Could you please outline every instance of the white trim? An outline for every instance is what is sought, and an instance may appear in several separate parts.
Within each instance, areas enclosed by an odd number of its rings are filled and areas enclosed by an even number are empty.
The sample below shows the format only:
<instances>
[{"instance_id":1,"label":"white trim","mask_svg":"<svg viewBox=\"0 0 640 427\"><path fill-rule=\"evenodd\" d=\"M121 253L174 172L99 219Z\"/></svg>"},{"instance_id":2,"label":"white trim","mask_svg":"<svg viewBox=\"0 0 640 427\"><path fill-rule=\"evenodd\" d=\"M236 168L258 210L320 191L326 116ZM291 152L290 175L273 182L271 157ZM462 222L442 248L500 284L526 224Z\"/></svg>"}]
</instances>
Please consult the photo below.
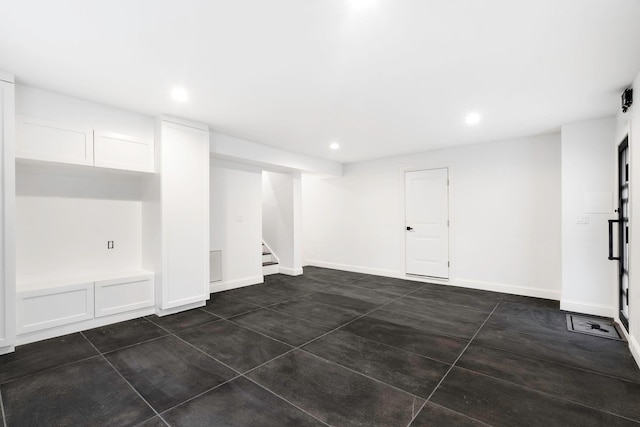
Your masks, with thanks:
<instances>
[{"instance_id":1,"label":"white trim","mask_svg":"<svg viewBox=\"0 0 640 427\"><path fill-rule=\"evenodd\" d=\"M416 280L408 277L416 277L414 276L406 275L406 233L404 232L406 225L406 173L425 170L443 169L447 169L448 189L447 188L448 208L448 219L449 223L448 232L448 260L449 264L448 273L448 278L429 278L430 282L432 280L436 283L447 283L454 275L454 266L455 268L454 257L455 250L454 243L454 223L452 219L454 215L453 207L454 208L452 195L454 190L453 181L453 168L452 164L448 162L440 163L416 166L406 166L400 168L400 194L402 194L400 205L401 218L403 222L401 226L402 234L402 244L400 250L400 260L403 267L402 276L391 276L394 277L408 278L410 280ZM422 281L419 277L415 279Z\"/></svg>"},{"instance_id":2,"label":"white trim","mask_svg":"<svg viewBox=\"0 0 640 427\"><path fill-rule=\"evenodd\" d=\"M640 368L640 344L633 335L628 335L629 341L628 339L629 345L629 347L633 357L634 357L635 361L639 368Z\"/></svg>"},{"instance_id":3,"label":"white trim","mask_svg":"<svg viewBox=\"0 0 640 427\"><path fill-rule=\"evenodd\" d=\"M15 83L15 79L14 74L1 70L0 71L0 81L4 81L5 82L14 84Z\"/></svg>"},{"instance_id":4,"label":"white trim","mask_svg":"<svg viewBox=\"0 0 640 427\"><path fill-rule=\"evenodd\" d=\"M312 260L306 259L304 265L333 269L352 272L382 276L386 277L399 278L403 278L401 274L394 270L378 269L373 268L356 266L344 264L321 261L317 260Z\"/></svg>"},{"instance_id":5,"label":"white trim","mask_svg":"<svg viewBox=\"0 0 640 427\"><path fill-rule=\"evenodd\" d=\"M193 309L205 306L206 304L206 300L201 300L203 301L195 302L179 306L166 309L161 309L156 307L155 314L160 317L166 316ZM208 295L206 299L209 299Z\"/></svg>"},{"instance_id":6,"label":"white trim","mask_svg":"<svg viewBox=\"0 0 640 427\"><path fill-rule=\"evenodd\" d=\"M171 125L176 125L183 126L202 131L209 132L209 126L205 124L173 116L167 115L160 116L160 120L167 123Z\"/></svg>"},{"instance_id":7,"label":"white trim","mask_svg":"<svg viewBox=\"0 0 640 427\"><path fill-rule=\"evenodd\" d=\"M616 312L615 308L611 306L600 305L600 304L587 303L576 301L570 301L561 299L560 304L560 308L561 310L593 315L611 318L615 316Z\"/></svg>"},{"instance_id":8,"label":"white trim","mask_svg":"<svg viewBox=\"0 0 640 427\"><path fill-rule=\"evenodd\" d=\"M560 300L561 295L560 291L555 291L503 283L495 282L489 282L466 279L455 279L454 285L462 287L503 293L517 295L555 300Z\"/></svg>"},{"instance_id":9,"label":"white trim","mask_svg":"<svg viewBox=\"0 0 640 427\"><path fill-rule=\"evenodd\" d=\"M293 276L303 275L303 268L291 268L280 266L279 271L282 274Z\"/></svg>"},{"instance_id":10,"label":"white trim","mask_svg":"<svg viewBox=\"0 0 640 427\"><path fill-rule=\"evenodd\" d=\"M10 345L12 346L8 346L0 348L0 355L3 355L15 352L15 345Z\"/></svg>"},{"instance_id":11,"label":"white trim","mask_svg":"<svg viewBox=\"0 0 640 427\"><path fill-rule=\"evenodd\" d=\"M26 334L18 335L16 339L16 345L22 345L51 338L78 332L90 329L141 317L154 314L154 307L133 311L100 318L96 318L71 324Z\"/></svg>"},{"instance_id":12,"label":"white trim","mask_svg":"<svg viewBox=\"0 0 640 427\"><path fill-rule=\"evenodd\" d=\"M264 283L264 277L261 275L257 276L254 276L238 279L227 281L218 282L214 282L210 283L210 293L215 293L247 286Z\"/></svg>"},{"instance_id":13,"label":"white trim","mask_svg":"<svg viewBox=\"0 0 640 427\"><path fill-rule=\"evenodd\" d=\"M408 275L392 270L386 270L355 266L307 259L305 265L374 275L427 283L437 284L490 291L540 298L555 300L560 300L560 292L501 283L493 282L487 282L465 279L455 279L445 280L434 278Z\"/></svg>"}]
</instances>

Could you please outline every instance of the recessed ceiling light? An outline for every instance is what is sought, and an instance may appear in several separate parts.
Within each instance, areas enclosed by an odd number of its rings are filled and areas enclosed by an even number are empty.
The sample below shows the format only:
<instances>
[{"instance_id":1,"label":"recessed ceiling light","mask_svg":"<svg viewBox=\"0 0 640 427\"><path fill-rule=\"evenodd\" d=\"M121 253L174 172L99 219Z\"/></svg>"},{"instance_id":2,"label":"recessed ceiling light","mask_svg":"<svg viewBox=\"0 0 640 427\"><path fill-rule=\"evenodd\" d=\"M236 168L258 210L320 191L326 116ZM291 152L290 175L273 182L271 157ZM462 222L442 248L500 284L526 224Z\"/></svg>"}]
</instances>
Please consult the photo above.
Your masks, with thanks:
<instances>
[{"instance_id":1,"label":"recessed ceiling light","mask_svg":"<svg viewBox=\"0 0 640 427\"><path fill-rule=\"evenodd\" d=\"M183 88L179 87L177 87L172 90L171 95L174 100L178 102L183 103L187 101L189 96L188 95L187 91Z\"/></svg>"},{"instance_id":2,"label":"recessed ceiling light","mask_svg":"<svg viewBox=\"0 0 640 427\"><path fill-rule=\"evenodd\" d=\"M467 115L465 120L466 124L470 125L474 125L479 123L481 118L481 116L477 113L471 113Z\"/></svg>"},{"instance_id":3,"label":"recessed ceiling light","mask_svg":"<svg viewBox=\"0 0 640 427\"><path fill-rule=\"evenodd\" d=\"M376 1L378 0L350 0L350 4L352 9L357 12L363 11L368 9L375 5Z\"/></svg>"},{"instance_id":4,"label":"recessed ceiling light","mask_svg":"<svg viewBox=\"0 0 640 427\"><path fill-rule=\"evenodd\" d=\"M339 143L335 142L334 142L330 144L329 148L332 150L338 150L340 147Z\"/></svg>"}]
</instances>

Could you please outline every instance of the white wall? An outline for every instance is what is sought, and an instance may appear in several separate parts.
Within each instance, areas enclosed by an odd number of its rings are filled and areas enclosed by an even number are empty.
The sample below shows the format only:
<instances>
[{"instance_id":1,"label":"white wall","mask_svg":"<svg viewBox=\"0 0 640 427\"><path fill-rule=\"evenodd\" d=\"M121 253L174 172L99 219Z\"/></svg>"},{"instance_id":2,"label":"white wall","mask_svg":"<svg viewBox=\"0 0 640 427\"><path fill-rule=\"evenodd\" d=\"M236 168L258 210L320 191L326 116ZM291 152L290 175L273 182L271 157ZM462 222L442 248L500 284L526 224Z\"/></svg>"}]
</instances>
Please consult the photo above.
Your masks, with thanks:
<instances>
[{"instance_id":1,"label":"white wall","mask_svg":"<svg viewBox=\"0 0 640 427\"><path fill-rule=\"evenodd\" d=\"M46 169L30 166L18 166L16 183L16 263L18 284L96 276L137 270L141 270L141 223L140 178L129 176L90 174L72 174L62 169ZM107 249L108 240L114 241L114 249Z\"/></svg>"},{"instance_id":2,"label":"white wall","mask_svg":"<svg viewBox=\"0 0 640 427\"><path fill-rule=\"evenodd\" d=\"M320 178L303 175L304 258L307 264L399 277L404 277L404 240L403 169L450 168L450 251L451 267L450 284L556 299L560 299L561 281L561 240L560 135L555 134L515 140L477 145L346 165L343 178Z\"/></svg>"},{"instance_id":3,"label":"white wall","mask_svg":"<svg viewBox=\"0 0 640 427\"><path fill-rule=\"evenodd\" d=\"M250 141L214 132L210 132L210 148L212 156L232 161L239 161L245 164L249 164L270 170L278 170L283 172L300 171L337 176L342 175L342 164L334 161L316 158L260 144Z\"/></svg>"},{"instance_id":4,"label":"white wall","mask_svg":"<svg viewBox=\"0 0 640 427\"><path fill-rule=\"evenodd\" d=\"M615 140L615 117L581 122L562 126L562 273L562 290L561 309L609 317L614 317L617 302L614 298L616 283L617 263L607 259L608 235L608 219L617 219L615 198L617 186L617 146ZM581 221L588 220L588 224L578 223L579 218Z\"/></svg>"},{"instance_id":5,"label":"white wall","mask_svg":"<svg viewBox=\"0 0 640 427\"><path fill-rule=\"evenodd\" d=\"M256 167L212 158L210 174L210 213L211 217L210 232L210 240L211 250L222 250L222 282L210 285L212 292L263 282L261 255L262 223L262 170Z\"/></svg>"},{"instance_id":6,"label":"white wall","mask_svg":"<svg viewBox=\"0 0 640 427\"><path fill-rule=\"evenodd\" d=\"M301 194L300 184L301 178L299 173L279 173L264 171L263 175L262 188L262 220L263 228L262 232L263 240L278 258L281 272L286 274L295 275L302 274L301 246L302 236L301 220L300 216Z\"/></svg>"}]
</instances>

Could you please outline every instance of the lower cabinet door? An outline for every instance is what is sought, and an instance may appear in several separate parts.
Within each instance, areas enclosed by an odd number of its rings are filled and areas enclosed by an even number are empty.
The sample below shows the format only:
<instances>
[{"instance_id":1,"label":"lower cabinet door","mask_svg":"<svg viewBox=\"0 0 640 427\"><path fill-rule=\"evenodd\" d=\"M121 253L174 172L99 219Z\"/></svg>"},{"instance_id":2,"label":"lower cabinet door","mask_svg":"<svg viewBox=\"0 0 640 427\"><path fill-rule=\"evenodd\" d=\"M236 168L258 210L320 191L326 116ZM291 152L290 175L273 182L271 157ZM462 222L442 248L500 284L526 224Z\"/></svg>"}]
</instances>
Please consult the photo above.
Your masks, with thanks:
<instances>
[{"instance_id":1,"label":"lower cabinet door","mask_svg":"<svg viewBox=\"0 0 640 427\"><path fill-rule=\"evenodd\" d=\"M17 292L17 333L22 334L59 326L94 318L94 286L93 282L57 287Z\"/></svg>"},{"instance_id":2,"label":"lower cabinet door","mask_svg":"<svg viewBox=\"0 0 640 427\"><path fill-rule=\"evenodd\" d=\"M98 281L95 282L95 317L101 317L153 306L155 304L154 293L154 283L153 274L110 280Z\"/></svg>"}]
</instances>

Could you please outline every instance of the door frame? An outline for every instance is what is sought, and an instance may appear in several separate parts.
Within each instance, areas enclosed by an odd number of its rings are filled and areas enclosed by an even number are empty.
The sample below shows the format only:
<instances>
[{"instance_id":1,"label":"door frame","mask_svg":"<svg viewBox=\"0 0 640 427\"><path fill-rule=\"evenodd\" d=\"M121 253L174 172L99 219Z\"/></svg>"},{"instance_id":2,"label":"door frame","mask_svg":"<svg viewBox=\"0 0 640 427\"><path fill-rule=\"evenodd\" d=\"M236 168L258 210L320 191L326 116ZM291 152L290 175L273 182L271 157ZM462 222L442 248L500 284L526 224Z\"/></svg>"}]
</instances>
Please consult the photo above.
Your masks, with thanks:
<instances>
[{"instance_id":1,"label":"door frame","mask_svg":"<svg viewBox=\"0 0 640 427\"><path fill-rule=\"evenodd\" d=\"M455 277L454 246L454 221L452 220L454 209L453 199L452 194L454 193L453 166L449 163L436 163L419 166L401 167L399 172L399 193L401 194L399 211L401 223L397 225L399 232L401 232L401 245L400 252L401 276L412 279L422 279L427 280L432 283L449 284L453 282ZM435 169L447 169L449 182L448 191L448 214L449 226L447 231L448 245L449 276L447 279L425 276L407 274L406 269L406 212L406 201L405 176L406 172L412 172Z\"/></svg>"},{"instance_id":2,"label":"door frame","mask_svg":"<svg viewBox=\"0 0 640 427\"><path fill-rule=\"evenodd\" d=\"M624 228L630 226L629 222L630 218L629 214L631 210L630 200L631 196L631 175L630 177L631 164L629 160L628 180L627 194L629 199L627 202L627 223L623 219L623 210L620 202L621 198L620 190L623 183L620 169L622 165L622 152L626 150L630 154L629 134L627 134L618 145L617 154L617 188L618 192L617 196L618 224L618 255L620 259L617 263L618 270L616 283L617 301L617 318L628 333L630 319L625 317L622 312L623 300L621 289L623 273L624 241ZM627 279L629 276L629 271L627 271ZM627 303L629 299L629 295L627 295ZM629 238L628 233L625 237ZM630 267L627 264L627 269ZM628 291L630 290L630 283Z\"/></svg>"}]
</instances>

